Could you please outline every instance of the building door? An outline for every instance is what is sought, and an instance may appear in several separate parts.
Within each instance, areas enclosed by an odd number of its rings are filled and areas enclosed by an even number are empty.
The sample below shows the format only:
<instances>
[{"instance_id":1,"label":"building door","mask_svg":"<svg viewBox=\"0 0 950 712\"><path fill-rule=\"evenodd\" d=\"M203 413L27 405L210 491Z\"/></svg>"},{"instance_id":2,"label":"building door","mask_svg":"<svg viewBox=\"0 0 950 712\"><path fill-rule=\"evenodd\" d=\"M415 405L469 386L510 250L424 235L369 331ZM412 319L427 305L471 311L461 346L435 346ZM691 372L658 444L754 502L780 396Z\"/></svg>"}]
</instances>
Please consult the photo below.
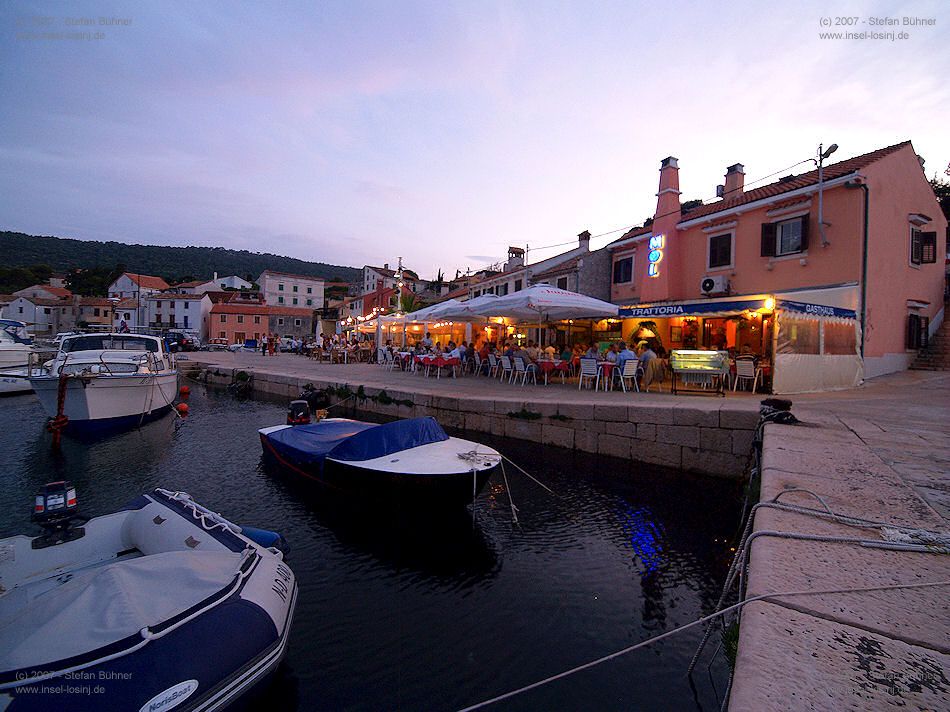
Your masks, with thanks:
<instances>
[{"instance_id":1,"label":"building door","mask_svg":"<svg viewBox=\"0 0 950 712\"><path fill-rule=\"evenodd\" d=\"M189 326L189 324L188 315L184 315L183 318L183 325L186 330Z\"/></svg>"},{"instance_id":2,"label":"building door","mask_svg":"<svg viewBox=\"0 0 950 712\"><path fill-rule=\"evenodd\" d=\"M242 344L246 341L246 332L235 332L235 343Z\"/></svg>"}]
</instances>

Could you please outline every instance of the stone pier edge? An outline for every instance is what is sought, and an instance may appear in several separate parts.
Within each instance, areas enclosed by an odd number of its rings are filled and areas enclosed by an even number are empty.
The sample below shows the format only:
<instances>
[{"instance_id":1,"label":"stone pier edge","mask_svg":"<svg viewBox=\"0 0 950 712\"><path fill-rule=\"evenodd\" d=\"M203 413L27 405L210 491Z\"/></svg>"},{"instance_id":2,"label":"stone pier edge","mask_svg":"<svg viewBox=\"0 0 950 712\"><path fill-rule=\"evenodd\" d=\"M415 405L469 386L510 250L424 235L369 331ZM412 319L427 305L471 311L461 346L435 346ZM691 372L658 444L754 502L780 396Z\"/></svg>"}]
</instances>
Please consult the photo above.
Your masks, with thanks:
<instances>
[{"instance_id":1,"label":"stone pier edge","mask_svg":"<svg viewBox=\"0 0 950 712\"><path fill-rule=\"evenodd\" d=\"M645 405L636 404L597 403L595 393L589 402L560 403L521 397L509 398L436 395L403 388L395 389L367 385L362 388L367 399L354 403L358 410L403 418L432 416L443 426L474 433L486 433L615 457L724 478L740 479L745 477L754 429L758 421L758 404L745 401L733 403L710 397ZM362 384L351 381L277 374L253 370L191 363L191 371L206 370L208 384L229 385L240 370L252 375L252 392L291 398L297 396L308 382L319 389L345 387L355 392ZM512 418L509 413L523 411L541 414L537 419ZM372 400L382 391L396 403L384 404ZM412 401L410 407L399 401Z\"/></svg>"}]
</instances>

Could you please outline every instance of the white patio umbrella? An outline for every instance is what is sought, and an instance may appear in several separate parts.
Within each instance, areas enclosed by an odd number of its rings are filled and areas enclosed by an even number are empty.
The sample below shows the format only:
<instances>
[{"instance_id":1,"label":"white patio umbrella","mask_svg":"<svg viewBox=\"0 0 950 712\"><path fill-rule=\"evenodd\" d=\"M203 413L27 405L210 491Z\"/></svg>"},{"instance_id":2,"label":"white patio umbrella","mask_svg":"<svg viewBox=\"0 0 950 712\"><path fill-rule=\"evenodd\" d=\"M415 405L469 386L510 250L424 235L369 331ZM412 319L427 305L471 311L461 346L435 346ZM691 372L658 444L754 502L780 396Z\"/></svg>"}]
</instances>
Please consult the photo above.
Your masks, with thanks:
<instances>
[{"instance_id":1,"label":"white patio umbrella","mask_svg":"<svg viewBox=\"0 0 950 712\"><path fill-rule=\"evenodd\" d=\"M484 316L496 316L539 323L569 319L618 317L619 306L592 297L544 285L535 285L518 292L490 300L471 309L474 313Z\"/></svg>"},{"instance_id":2,"label":"white patio umbrella","mask_svg":"<svg viewBox=\"0 0 950 712\"><path fill-rule=\"evenodd\" d=\"M405 315L406 319L410 321L421 322L431 321L446 318L446 314L451 312L459 307L461 303L454 299L450 299L423 308Z\"/></svg>"},{"instance_id":3,"label":"white patio umbrella","mask_svg":"<svg viewBox=\"0 0 950 712\"><path fill-rule=\"evenodd\" d=\"M439 317L455 321L481 322L486 320L486 315L480 311L480 308L493 303L501 298L493 294L485 294L470 300L461 302L454 300L449 300L455 303L450 307L448 307L439 313Z\"/></svg>"}]
</instances>

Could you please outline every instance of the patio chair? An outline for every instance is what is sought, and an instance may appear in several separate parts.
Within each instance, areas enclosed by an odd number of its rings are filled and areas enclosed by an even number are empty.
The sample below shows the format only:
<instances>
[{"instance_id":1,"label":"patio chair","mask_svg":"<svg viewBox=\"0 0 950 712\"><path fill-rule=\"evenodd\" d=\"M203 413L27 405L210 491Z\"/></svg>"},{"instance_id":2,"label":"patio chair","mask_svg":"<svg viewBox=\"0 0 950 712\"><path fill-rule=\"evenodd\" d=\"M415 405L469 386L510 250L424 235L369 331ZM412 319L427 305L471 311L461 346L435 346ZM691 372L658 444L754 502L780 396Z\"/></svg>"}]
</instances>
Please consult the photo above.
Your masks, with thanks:
<instances>
[{"instance_id":1,"label":"patio chair","mask_svg":"<svg viewBox=\"0 0 950 712\"><path fill-rule=\"evenodd\" d=\"M631 383L631 388L637 392L640 391L638 380L639 363L637 359L633 358L629 358L624 361L622 369L615 369L613 374L614 378L620 382L623 392L627 392L627 380L629 379Z\"/></svg>"},{"instance_id":2,"label":"patio chair","mask_svg":"<svg viewBox=\"0 0 950 712\"><path fill-rule=\"evenodd\" d=\"M489 371L488 373L489 377L498 377L499 367L499 362L496 356L490 353L488 356L489 364Z\"/></svg>"},{"instance_id":3,"label":"patio chair","mask_svg":"<svg viewBox=\"0 0 950 712\"><path fill-rule=\"evenodd\" d=\"M578 383L578 389L580 390L585 379L593 380L595 390L599 389L599 382L600 370L598 369L596 359L590 358L580 358L580 365Z\"/></svg>"},{"instance_id":4,"label":"patio chair","mask_svg":"<svg viewBox=\"0 0 950 712\"><path fill-rule=\"evenodd\" d=\"M481 375L482 367L482 359L476 351L471 360L474 369L473 372L475 376Z\"/></svg>"},{"instance_id":5,"label":"patio chair","mask_svg":"<svg viewBox=\"0 0 950 712\"><path fill-rule=\"evenodd\" d=\"M732 390L735 392L740 382L751 382L752 386L752 392L755 393L758 383L762 376L761 368L757 368L754 358L740 356L735 359L736 372Z\"/></svg>"},{"instance_id":6,"label":"patio chair","mask_svg":"<svg viewBox=\"0 0 950 712\"><path fill-rule=\"evenodd\" d=\"M526 368L526 366L523 359L519 357L514 357L514 371L513 378L514 382L518 382L519 376L523 387L526 383L526 379L530 376L534 384L537 385L536 372L536 368Z\"/></svg>"},{"instance_id":7,"label":"patio chair","mask_svg":"<svg viewBox=\"0 0 950 712\"><path fill-rule=\"evenodd\" d=\"M501 376L504 381L506 374L509 383L511 382L514 375L514 370L510 358L506 356L501 356Z\"/></svg>"}]
</instances>

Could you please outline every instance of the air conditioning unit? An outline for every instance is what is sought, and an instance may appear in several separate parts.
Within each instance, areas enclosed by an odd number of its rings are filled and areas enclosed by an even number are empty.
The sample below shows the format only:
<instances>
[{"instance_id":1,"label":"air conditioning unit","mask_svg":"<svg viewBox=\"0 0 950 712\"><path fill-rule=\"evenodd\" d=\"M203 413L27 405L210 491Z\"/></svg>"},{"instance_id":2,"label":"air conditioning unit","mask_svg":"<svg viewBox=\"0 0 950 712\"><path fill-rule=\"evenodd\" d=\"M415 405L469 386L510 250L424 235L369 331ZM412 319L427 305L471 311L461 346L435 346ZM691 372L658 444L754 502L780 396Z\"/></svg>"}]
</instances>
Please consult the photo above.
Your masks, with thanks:
<instances>
[{"instance_id":1,"label":"air conditioning unit","mask_svg":"<svg viewBox=\"0 0 950 712\"><path fill-rule=\"evenodd\" d=\"M716 275L714 276L707 276L702 279L700 287L700 291L705 295L713 295L726 294L728 290L728 279L723 275Z\"/></svg>"}]
</instances>

